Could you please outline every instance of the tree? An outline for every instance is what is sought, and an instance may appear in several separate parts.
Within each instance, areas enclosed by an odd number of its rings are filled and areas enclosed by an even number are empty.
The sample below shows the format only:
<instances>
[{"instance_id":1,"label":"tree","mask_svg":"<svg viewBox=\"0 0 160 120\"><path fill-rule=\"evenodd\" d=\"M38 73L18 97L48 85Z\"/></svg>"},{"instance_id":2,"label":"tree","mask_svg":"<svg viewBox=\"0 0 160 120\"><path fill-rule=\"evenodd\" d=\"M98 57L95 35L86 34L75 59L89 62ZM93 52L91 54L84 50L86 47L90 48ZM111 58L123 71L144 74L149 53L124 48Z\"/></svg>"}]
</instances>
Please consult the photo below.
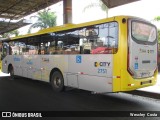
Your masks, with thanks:
<instances>
[{"instance_id":1,"label":"tree","mask_svg":"<svg viewBox=\"0 0 160 120\"><path fill-rule=\"evenodd\" d=\"M157 16L153 19L156 21L160 21L160 16Z\"/></svg>"},{"instance_id":2,"label":"tree","mask_svg":"<svg viewBox=\"0 0 160 120\"><path fill-rule=\"evenodd\" d=\"M98 2L93 3L92 1L91 4L87 5L83 10L84 12L88 9L95 7L97 7L101 8L101 10L106 12L106 17L108 17L108 7L104 4L102 0L98 0Z\"/></svg>"},{"instance_id":3,"label":"tree","mask_svg":"<svg viewBox=\"0 0 160 120\"><path fill-rule=\"evenodd\" d=\"M28 33L31 33L31 29L34 28L38 28L42 29L51 27L56 26L56 22L57 16L56 17L55 12L49 12L49 10L45 10L38 12L39 13L35 16L31 16L38 19L37 20L34 24L31 25L28 31Z\"/></svg>"},{"instance_id":4,"label":"tree","mask_svg":"<svg viewBox=\"0 0 160 120\"><path fill-rule=\"evenodd\" d=\"M14 35L15 37L19 35L19 31L18 30L15 30L2 34L3 39L4 38L8 38Z\"/></svg>"}]
</instances>

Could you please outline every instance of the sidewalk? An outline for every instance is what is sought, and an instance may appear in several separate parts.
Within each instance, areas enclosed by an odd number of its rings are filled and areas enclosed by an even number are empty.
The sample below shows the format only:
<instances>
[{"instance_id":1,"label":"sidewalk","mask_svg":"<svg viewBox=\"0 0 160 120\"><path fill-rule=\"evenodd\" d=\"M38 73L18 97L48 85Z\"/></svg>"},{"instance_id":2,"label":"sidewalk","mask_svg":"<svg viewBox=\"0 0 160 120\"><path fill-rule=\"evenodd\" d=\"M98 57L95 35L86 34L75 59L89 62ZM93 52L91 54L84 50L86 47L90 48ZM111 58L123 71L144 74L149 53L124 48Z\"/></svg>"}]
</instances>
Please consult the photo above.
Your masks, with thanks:
<instances>
[{"instance_id":1,"label":"sidewalk","mask_svg":"<svg viewBox=\"0 0 160 120\"><path fill-rule=\"evenodd\" d=\"M0 71L0 77L9 76L11 75L7 74L6 74Z\"/></svg>"}]
</instances>

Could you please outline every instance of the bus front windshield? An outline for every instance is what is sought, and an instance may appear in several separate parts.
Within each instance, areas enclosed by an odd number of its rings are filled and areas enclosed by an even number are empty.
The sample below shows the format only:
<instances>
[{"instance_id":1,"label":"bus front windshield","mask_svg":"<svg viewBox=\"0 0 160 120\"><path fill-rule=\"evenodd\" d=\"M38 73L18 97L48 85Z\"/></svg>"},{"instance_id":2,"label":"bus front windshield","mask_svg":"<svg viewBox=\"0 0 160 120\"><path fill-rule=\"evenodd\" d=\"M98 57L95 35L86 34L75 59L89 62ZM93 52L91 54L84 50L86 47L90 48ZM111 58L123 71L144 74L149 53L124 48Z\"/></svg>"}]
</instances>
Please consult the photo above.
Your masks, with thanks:
<instances>
[{"instance_id":1,"label":"bus front windshield","mask_svg":"<svg viewBox=\"0 0 160 120\"><path fill-rule=\"evenodd\" d=\"M134 40L141 42L147 42L152 43L156 41L157 34L156 31L156 27L152 25L141 22L136 21L132 21L132 31L131 29L132 33L132 36Z\"/></svg>"}]
</instances>

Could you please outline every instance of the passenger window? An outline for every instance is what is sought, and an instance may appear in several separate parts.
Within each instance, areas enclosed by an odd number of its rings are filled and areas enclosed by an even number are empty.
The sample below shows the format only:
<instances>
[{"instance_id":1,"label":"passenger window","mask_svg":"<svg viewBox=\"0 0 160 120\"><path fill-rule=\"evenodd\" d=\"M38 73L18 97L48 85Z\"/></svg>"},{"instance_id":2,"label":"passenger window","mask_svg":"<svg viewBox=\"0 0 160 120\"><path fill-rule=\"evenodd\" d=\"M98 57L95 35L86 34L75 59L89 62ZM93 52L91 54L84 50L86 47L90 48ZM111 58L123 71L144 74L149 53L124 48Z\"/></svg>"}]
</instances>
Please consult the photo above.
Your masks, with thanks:
<instances>
[{"instance_id":1,"label":"passenger window","mask_svg":"<svg viewBox=\"0 0 160 120\"><path fill-rule=\"evenodd\" d=\"M80 54L80 50L79 41L80 39L78 33L79 35L79 30L74 30L66 33L67 39L67 41L65 43L65 52L64 50L65 54Z\"/></svg>"},{"instance_id":2,"label":"passenger window","mask_svg":"<svg viewBox=\"0 0 160 120\"><path fill-rule=\"evenodd\" d=\"M82 45L83 51L82 53L87 54L113 54L117 52L118 48L118 26L117 22L110 22L112 23L107 23L93 26L86 28L85 29L85 37L84 34L84 30L82 31L81 32Z\"/></svg>"},{"instance_id":3,"label":"passenger window","mask_svg":"<svg viewBox=\"0 0 160 120\"><path fill-rule=\"evenodd\" d=\"M80 40L78 33L80 31L76 30L71 30L73 31L69 31L61 33L57 33L56 36L55 44L56 48L56 54L79 54L80 52L79 40Z\"/></svg>"}]
</instances>

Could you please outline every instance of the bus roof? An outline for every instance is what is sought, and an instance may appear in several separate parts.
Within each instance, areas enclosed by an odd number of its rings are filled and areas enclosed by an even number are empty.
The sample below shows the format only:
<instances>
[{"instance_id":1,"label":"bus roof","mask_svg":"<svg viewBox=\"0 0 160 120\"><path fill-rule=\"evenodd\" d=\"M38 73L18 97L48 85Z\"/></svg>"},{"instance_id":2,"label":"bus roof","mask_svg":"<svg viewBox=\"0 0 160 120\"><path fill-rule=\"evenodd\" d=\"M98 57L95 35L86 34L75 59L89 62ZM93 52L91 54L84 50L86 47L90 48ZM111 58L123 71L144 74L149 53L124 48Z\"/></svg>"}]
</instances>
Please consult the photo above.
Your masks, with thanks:
<instances>
[{"instance_id":1,"label":"bus roof","mask_svg":"<svg viewBox=\"0 0 160 120\"><path fill-rule=\"evenodd\" d=\"M97 24L98 24L111 21L118 21L123 19L121 18L128 18L133 16L114 16L116 17L112 17L98 20L84 23L76 24L67 24L59 26L52 27L44 29L41 30L35 33L28 34L15 37L9 39L14 40L24 38L35 36L36 36L49 33L63 31L73 29L79 28L92 25Z\"/></svg>"}]
</instances>

